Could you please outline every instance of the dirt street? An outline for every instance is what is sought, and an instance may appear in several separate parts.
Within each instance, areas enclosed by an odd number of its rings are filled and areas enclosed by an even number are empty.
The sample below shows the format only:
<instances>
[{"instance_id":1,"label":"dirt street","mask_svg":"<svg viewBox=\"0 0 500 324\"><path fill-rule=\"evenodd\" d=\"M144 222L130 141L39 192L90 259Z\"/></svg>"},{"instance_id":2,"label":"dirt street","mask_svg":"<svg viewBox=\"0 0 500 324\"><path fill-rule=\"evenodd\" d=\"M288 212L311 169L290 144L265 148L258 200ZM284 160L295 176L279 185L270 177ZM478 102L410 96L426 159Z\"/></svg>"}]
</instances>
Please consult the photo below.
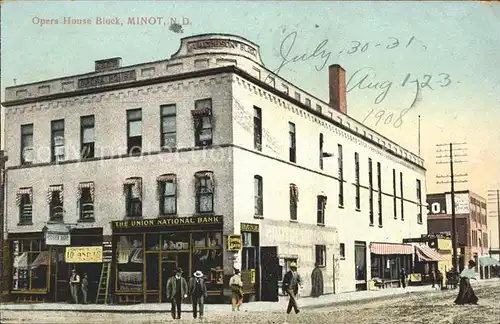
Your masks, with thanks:
<instances>
[{"instance_id":1,"label":"dirt street","mask_svg":"<svg viewBox=\"0 0 500 324\"><path fill-rule=\"evenodd\" d=\"M208 323L268 323L273 324L296 323L364 323L384 324L397 323L449 323L500 324L500 302L498 298L499 286L476 287L476 292L479 298L479 306L457 306L452 303L457 291L445 292L438 294L421 294L417 296L412 295L385 300L380 300L355 304L336 306L318 309L303 309L299 315L262 311L255 313L242 312L238 313L208 313L203 322ZM93 323L191 323L200 322L200 320L193 320L190 313L185 313L182 320L173 321L169 314L162 313L148 314L88 313L66 312L20 312L4 311L0 323L64 323L68 324Z\"/></svg>"}]
</instances>

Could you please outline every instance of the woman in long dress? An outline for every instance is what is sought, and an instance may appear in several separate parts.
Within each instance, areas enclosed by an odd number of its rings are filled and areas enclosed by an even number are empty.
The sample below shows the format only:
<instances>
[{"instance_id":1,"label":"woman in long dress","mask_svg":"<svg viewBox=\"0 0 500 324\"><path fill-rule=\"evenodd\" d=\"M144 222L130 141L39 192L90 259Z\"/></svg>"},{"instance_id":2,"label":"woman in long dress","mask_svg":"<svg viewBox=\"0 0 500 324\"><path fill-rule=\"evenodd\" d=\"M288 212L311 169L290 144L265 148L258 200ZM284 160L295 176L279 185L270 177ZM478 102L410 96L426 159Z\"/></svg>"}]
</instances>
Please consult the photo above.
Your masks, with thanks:
<instances>
[{"instance_id":1,"label":"woman in long dress","mask_svg":"<svg viewBox=\"0 0 500 324\"><path fill-rule=\"evenodd\" d=\"M311 278L312 287L311 288L311 296L314 297L318 297L322 295L323 295L324 289L323 276L321 268L320 268L318 263L316 263L315 266L314 270L312 271Z\"/></svg>"},{"instance_id":2,"label":"woman in long dress","mask_svg":"<svg viewBox=\"0 0 500 324\"><path fill-rule=\"evenodd\" d=\"M455 300L455 304L460 305L469 304L473 304L477 305L478 299L473 290L470 283L470 280L476 280L476 272L474 271L475 263L472 259L468 264L468 267L461 272L459 276L460 280L459 285L459 292L457 297Z\"/></svg>"}]
</instances>

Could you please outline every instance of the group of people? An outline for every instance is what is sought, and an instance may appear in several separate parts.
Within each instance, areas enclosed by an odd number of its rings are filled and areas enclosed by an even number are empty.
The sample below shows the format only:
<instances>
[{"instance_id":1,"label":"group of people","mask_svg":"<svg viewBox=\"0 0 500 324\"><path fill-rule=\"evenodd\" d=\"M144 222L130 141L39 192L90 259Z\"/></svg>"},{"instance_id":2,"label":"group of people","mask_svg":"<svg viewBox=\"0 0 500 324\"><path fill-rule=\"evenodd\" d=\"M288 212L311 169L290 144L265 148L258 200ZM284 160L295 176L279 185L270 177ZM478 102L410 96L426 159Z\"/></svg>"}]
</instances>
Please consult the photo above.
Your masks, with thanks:
<instances>
[{"instance_id":1,"label":"group of people","mask_svg":"<svg viewBox=\"0 0 500 324\"><path fill-rule=\"evenodd\" d=\"M75 269L72 269L71 274L69 281L69 284L72 301L73 303L78 304L79 302L79 293L81 292L83 299L83 304L88 304L88 298L87 300L88 292L88 276L85 272L83 278L80 278L80 276Z\"/></svg>"}]
</instances>

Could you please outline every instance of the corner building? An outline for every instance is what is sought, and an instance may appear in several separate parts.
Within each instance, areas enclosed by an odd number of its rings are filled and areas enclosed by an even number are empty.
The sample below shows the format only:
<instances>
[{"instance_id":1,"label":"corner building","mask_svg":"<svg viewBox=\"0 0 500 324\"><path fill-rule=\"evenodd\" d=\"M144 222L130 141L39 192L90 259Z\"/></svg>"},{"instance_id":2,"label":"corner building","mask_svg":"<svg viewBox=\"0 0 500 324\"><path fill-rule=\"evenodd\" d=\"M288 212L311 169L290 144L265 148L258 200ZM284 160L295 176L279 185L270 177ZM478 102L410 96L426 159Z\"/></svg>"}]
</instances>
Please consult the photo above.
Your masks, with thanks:
<instances>
[{"instance_id":1,"label":"corner building","mask_svg":"<svg viewBox=\"0 0 500 324\"><path fill-rule=\"evenodd\" d=\"M205 34L182 39L179 50L168 60L123 67L120 58L95 61L95 72L6 88L5 99L8 164L7 175L6 223L11 253L10 295L15 300L67 301L67 282L71 268L89 274L90 284L89 299L95 302L103 268L110 273L108 292L117 303L148 302L165 302L165 283L175 267L181 266L186 276L201 269L208 281L210 302L219 302L229 297L228 281L235 267L242 270L245 297L250 300L277 301L282 276L292 261L296 262L305 281L303 295L310 295L310 273L317 263L323 270L325 294L365 289L382 261L391 259L391 271L405 262L407 255L401 239L425 233L422 205L425 200L425 170L421 159L348 116L346 108L345 71L338 65L330 66L330 102L326 103L274 74L262 64L258 45L238 36L221 34Z\"/></svg>"}]
</instances>

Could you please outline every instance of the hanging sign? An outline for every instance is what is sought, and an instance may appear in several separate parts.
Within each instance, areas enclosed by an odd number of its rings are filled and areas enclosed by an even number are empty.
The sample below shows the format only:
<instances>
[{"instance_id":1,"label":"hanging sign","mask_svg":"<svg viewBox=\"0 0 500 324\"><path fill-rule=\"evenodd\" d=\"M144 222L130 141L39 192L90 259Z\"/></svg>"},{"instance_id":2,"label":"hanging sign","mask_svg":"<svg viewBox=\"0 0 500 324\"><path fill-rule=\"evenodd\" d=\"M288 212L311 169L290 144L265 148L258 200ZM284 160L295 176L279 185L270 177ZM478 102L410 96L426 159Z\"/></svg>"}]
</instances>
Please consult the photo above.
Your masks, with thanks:
<instances>
[{"instance_id":1,"label":"hanging sign","mask_svg":"<svg viewBox=\"0 0 500 324\"><path fill-rule=\"evenodd\" d=\"M89 246L85 247L66 247L66 253L65 257L66 263L101 263L103 259L103 250L102 246Z\"/></svg>"},{"instance_id":2,"label":"hanging sign","mask_svg":"<svg viewBox=\"0 0 500 324\"><path fill-rule=\"evenodd\" d=\"M234 235L229 235L227 239L227 250L230 251L238 251L241 249L242 243L242 239L241 235L236 235L232 234Z\"/></svg>"}]
</instances>

